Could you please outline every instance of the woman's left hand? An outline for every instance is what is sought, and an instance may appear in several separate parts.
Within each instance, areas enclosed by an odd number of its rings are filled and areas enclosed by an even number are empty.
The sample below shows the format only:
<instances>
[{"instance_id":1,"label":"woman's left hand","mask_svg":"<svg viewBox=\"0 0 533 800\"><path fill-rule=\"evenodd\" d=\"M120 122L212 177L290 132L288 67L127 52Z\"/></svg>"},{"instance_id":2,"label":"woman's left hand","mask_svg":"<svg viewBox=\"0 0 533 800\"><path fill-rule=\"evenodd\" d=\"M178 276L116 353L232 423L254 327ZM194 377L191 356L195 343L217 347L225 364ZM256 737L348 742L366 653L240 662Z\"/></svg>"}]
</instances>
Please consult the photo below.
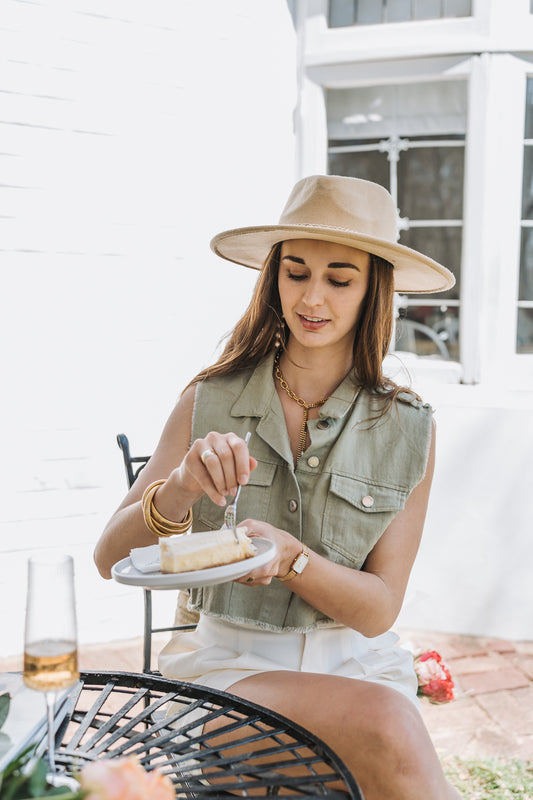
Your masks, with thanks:
<instances>
[{"instance_id":1,"label":"woman's left hand","mask_svg":"<svg viewBox=\"0 0 533 800\"><path fill-rule=\"evenodd\" d=\"M247 534L250 538L259 537L267 539L275 543L277 552L272 560L260 567L254 569L248 574L234 581L248 586L267 585L271 583L272 579L280 575L284 575L289 571L290 565L302 548L301 542L289 533L281 529L276 528L268 523L252 519L248 519L239 523L239 527L244 525L247 529Z\"/></svg>"}]
</instances>

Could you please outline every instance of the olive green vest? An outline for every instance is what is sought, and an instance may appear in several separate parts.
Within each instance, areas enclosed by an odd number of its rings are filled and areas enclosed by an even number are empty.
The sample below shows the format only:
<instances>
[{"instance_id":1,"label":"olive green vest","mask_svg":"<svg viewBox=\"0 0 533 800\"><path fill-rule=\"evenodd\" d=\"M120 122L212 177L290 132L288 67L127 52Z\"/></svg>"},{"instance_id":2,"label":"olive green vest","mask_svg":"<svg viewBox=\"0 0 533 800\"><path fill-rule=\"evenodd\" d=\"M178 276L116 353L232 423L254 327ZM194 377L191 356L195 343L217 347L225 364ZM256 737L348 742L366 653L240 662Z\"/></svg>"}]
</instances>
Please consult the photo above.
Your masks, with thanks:
<instances>
[{"instance_id":1,"label":"olive green vest","mask_svg":"<svg viewBox=\"0 0 533 800\"><path fill-rule=\"evenodd\" d=\"M294 467L283 411L273 380L273 358L271 354L256 367L227 377L207 379L197 386L192 428L192 440L203 437L212 430L224 433L232 431L242 437L251 430L250 451L259 463L239 497L238 520L249 518L265 521L292 534L322 556L349 567L360 569L369 553L390 522L404 506L408 496L424 475L430 445L432 409L407 393L375 422L379 412L378 400L356 386L348 376L320 409L319 418L309 421L310 445ZM274 579L269 586L249 587L234 582L191 590L191 605L207 614L274 630L302 631L335 623L291 591L290 585ZM219 529L222 525L224 511L205 496L195 504L193 530Z\"/></svg>"}]
</instances>

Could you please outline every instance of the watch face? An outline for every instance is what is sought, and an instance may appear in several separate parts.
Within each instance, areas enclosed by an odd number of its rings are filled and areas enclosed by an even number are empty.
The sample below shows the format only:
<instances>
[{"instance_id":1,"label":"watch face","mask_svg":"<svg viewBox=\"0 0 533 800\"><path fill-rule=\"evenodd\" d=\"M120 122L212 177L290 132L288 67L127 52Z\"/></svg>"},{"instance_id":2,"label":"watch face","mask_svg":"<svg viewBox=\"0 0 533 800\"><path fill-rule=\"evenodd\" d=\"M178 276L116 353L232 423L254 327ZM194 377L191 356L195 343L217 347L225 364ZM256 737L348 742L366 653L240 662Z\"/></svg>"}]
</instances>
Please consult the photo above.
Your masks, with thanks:
<instances>
[{"instance_id":1,"label":"watch face","mask_svg":"<svg viewBox=\"0 0 533 800\"><path fill-rule=\"evenodd\" d=\"M296 573L301 574L308 561L308 557L306 553L301 553L295 561L292 568Z\"/></svg>"}]
</instances>

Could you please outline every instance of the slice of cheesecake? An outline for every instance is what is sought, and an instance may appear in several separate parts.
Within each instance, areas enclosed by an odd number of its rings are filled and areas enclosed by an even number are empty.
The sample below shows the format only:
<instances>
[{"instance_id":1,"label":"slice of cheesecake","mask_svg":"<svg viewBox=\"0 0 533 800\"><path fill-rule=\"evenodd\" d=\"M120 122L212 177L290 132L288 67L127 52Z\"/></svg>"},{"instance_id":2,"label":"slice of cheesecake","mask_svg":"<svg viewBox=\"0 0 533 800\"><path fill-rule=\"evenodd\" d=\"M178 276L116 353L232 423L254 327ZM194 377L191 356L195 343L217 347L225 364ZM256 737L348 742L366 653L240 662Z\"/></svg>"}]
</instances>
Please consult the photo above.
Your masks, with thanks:
<instances>
[{"instance_id":1,"label":"slice of cheesecake","mask_svg":"<svg viewBox=\"0 0 533 800\"><path fill-rule=\"evenodd\" d=\"M193 533L186 535L174 536L159 540L161 571L165 573L178 573L198 570L233 563L253 556L257 553L251 539L246 535L247 527L238 527L237 532L239 541L237 544L232 530L223 530Z\"/></svg>"}]
</instances>

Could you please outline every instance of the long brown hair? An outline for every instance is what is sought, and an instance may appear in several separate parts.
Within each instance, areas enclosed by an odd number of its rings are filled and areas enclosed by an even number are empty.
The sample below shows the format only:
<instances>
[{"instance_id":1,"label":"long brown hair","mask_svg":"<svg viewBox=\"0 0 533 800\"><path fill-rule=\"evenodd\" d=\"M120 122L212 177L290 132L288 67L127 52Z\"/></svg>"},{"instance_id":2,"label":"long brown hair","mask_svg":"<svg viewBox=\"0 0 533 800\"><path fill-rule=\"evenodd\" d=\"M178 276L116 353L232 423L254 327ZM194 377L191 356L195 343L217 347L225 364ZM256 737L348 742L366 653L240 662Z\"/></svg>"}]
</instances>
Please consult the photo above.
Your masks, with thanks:
<instances>
[{"instance_id":1,"label":"long brown hair","mask_svg":"<svg viewBox=\"0 0 533 800\"><path fill-rule=\"evenodd\" d=\"M378 394L390 403L402 389L383 375L382 362L389 349L393 331L393 305L394 287L393 266L387 261L371 253L368 287L363 301L353 346L353 363L354 379L358 385ZM278 277L282 242L273 247L260 274L249 306L230 334L222 354L213 365L203 370L194 377L189 386L210 377L229 375L256 364L273 349L276 333L280 326L282 318L281 302L278 287Z\"/></svg>"}]
</instances>

